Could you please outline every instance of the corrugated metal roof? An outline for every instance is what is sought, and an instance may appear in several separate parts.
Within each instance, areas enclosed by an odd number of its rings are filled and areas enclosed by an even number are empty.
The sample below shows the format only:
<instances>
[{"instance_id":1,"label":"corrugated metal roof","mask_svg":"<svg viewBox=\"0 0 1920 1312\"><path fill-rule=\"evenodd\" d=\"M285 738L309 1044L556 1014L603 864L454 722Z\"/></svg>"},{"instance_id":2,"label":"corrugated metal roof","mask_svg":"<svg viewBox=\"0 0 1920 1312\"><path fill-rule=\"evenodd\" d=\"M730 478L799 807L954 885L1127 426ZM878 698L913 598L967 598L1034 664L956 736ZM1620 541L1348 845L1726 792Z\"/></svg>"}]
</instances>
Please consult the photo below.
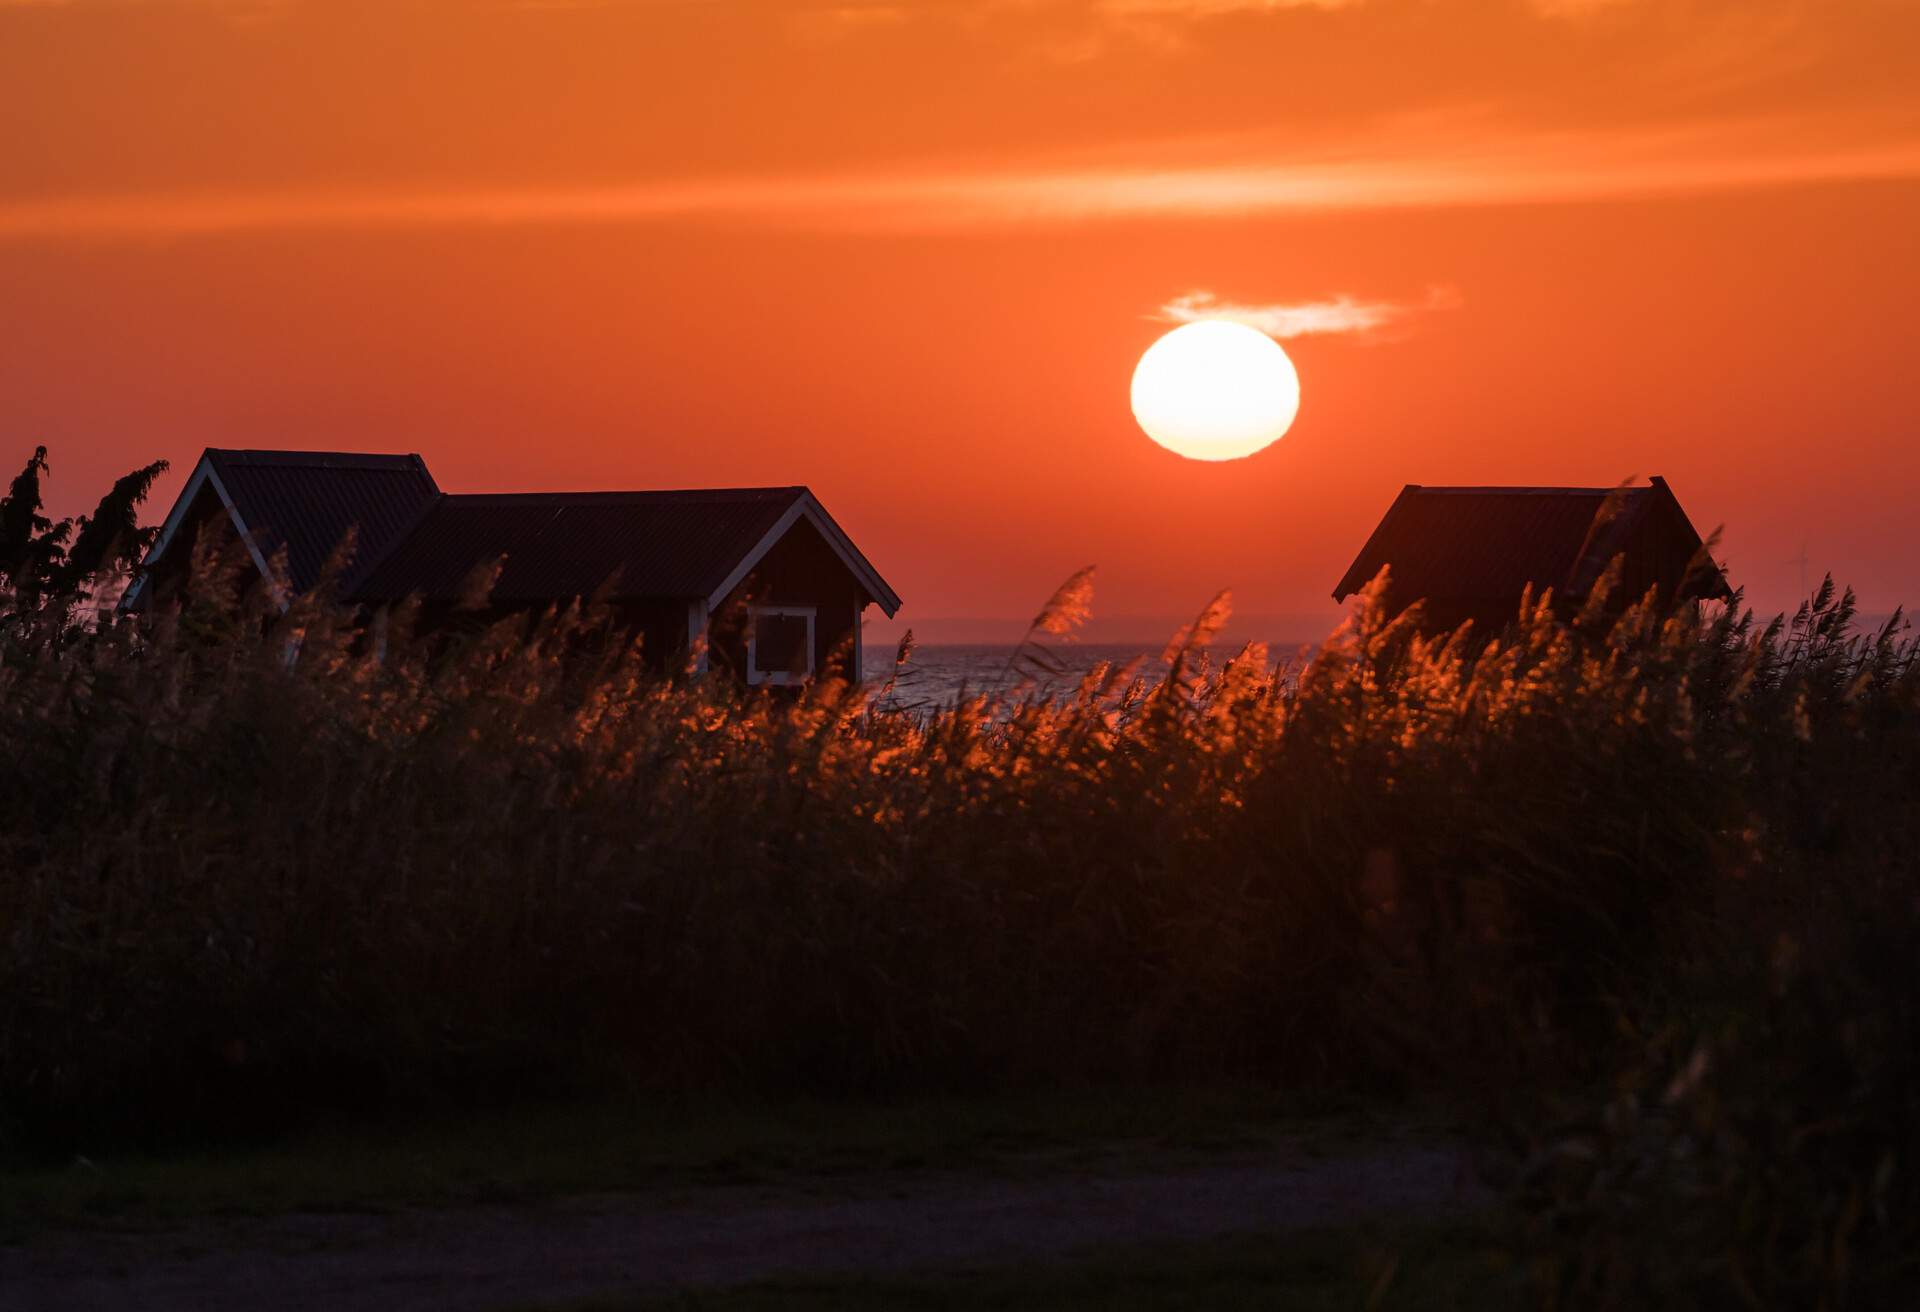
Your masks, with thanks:
<instances>
[{"instance_id":1,"label":"corrugated metal roof","mask_svg":"<svg viewBox=\"0 0 1920 1312\"><path fill-rule=\"evenodd\" d=\"M678 491L467 495L442 496L421 518L403 542L372 566L352 594L362 601L394 601L416 594L429 601L455 600L477 568L505 558L491 597L501 604L552 602L592 594L612 579L611 597L707 598L807 492L802 487Z\"/></svg>"},{"instance_id":2,"label":"corrugated metal roof","mask_svg":"<svg viewBox=\"0 0 1920 1312\"><path fill-rule=\"evenodd\" d=\"M1529 584L1569 598L1580 598L1660 499L1673 500L1664 482L1646 488L1405 487L1334 591L1338 601L1370 582L1385 565L1396 597L1503 603L1515 601ZM1701 541L1674 501L1674 534L1692 540L1685 550L1697 550Z\"/></svg>"},{"instance_id":3,"label":"corrugated metal roof","mask_svg":"<svg viewBox=\"0 0 1920 1312\"><path fill-rule=\"evenodd\" d=\"M355 548L348 570L377 559L393 545L440 493L420 456L323 452L208 449L205 455L263 555L270 557L284 547L291 584L297 591L312 587L328 557L351 529L357 529Z\"/></svg>"}]
</instances>

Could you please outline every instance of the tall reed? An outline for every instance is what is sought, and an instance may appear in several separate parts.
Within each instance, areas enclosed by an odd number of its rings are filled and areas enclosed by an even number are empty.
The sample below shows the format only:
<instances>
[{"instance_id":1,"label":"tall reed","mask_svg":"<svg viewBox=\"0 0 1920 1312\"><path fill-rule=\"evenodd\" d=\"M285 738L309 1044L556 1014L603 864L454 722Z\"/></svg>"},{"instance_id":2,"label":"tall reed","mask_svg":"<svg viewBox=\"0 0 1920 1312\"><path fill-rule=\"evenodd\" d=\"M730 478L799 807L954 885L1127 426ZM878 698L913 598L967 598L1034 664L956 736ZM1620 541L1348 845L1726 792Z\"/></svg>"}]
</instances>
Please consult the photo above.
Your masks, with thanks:
<instances>
[{"instance_id":1,"label":"tall reed","mask_svg":"<svg viewBox=\"0 0 1920 1312\"><path fill-rule=\"evenodd\" d=\"M894 695L829 684L778 702L715 679L651 678L606 612L583 605L453 638L414 635L406 608L378 617L373 638L321 589L284 611L209 560L196 603L179 612L82 629L29 607L0 626L0 1114L19 1153L127 1137L270 1130L298 1120L494 1098L617 1089L860 1092L1227 1077L1383 1089L1432 1086L1516 1110L1525 1091L1595 1088L1649 1062L1651 1034L1745 1017L1749 1049L1772 1003L1754 964L1793 954L1802 978L1829 978L1868 941L1916 946L1915 797L1920 795L1920 660L1899 625L1855 635L1849 595L1825 587L1794 619L1766 625L1740 609L1663 614L1646 602L1562 621L1541 598L1488 644L1384 612L1378 583L1309 661L1273 669L1261 650L1210 660L1224 596L1174 643L1157 682L1099 669L1064 697L1019 690L903 714ZM1084 614L1091 578L1078 575L1041 617ZM1911 1013L1877 1012L1873 1023L1909 1044Z\"/></svg>"}]
</instances>

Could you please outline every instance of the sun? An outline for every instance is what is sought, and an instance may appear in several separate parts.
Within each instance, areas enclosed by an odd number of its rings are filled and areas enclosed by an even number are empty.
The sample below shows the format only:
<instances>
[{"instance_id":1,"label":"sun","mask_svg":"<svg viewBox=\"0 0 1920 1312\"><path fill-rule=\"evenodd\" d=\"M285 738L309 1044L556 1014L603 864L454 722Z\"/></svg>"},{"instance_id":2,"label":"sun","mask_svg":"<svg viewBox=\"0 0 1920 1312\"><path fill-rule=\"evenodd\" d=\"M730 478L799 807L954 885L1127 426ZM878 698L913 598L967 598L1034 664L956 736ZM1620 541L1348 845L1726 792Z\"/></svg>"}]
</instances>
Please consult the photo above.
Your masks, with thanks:
<instances>
[{"instance_id":1,"label":"sun","mask_svg":"<svg viewBox=\"0 0 1920 1312\"><path fill-rule=\"evenodd\" d=\"M1134 372L1131 389L1132 410L1140 426L1156 443L1186 458L1224 462L1255 454L1283 436L1295 421L1300 399L1298 374L1283 348L1268 335L1245 324L1223 319L1188 323L1165 334L1143 354Z\"/></svg>"}]
</instances>

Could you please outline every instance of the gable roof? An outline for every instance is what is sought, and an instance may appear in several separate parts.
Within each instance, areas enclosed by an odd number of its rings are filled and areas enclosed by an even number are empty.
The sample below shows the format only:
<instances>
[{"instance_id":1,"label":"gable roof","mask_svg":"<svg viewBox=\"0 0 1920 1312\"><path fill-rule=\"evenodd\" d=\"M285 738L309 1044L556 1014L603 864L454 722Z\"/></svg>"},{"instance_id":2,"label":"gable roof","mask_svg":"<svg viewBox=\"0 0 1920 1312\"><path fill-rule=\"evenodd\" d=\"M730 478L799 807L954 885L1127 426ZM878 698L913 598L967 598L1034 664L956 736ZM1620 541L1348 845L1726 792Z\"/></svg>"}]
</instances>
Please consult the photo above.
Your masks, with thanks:
<instances>
[{"instance_id":1,"label":"gable roof","mask_svg":"<svg viewBox=\"0 0 1920 1312\"><path fill-rule=\"evenodd\" d=\"M1527 586L1553 588L1559 597L1578 600L1642 527L1663 515L1678 543L1691 554L1702 542L1664 480L1656 475L1648 487L1426 487L1409 483L1400 493L1333 592L1339 601L1369 583L1383 566L1390 568L1394 592L1405 597L1505 603L1518 597ZM1695 595L1729 596L1730 590L1716 568L1712 582Z\"/></svg>"},{"instance_id":2,"label":"gable roof","mask_svg":"<svg viewBox=\"0 0 1920 1312\"><path fill-rule=\"evenodd\" d=\"M474 572L498 560L502 562L491 596L504 604L538 603L591 595L606 586L608 599L681 598L717 605L785 532L803 517L810 520L872 597L891 616L901 602L805 487L655 491L442 495L424 511L402 541L367 570L349 594L356 600L385 603L416 595L427 601L454 601Z\"/></svg>"},{"instance_id":3,"label":"gable roof","mask_svg":"<svg viewBox=\"0 0 1920 1312\"><path fill-rule=\"evenodd\" d=\"M702 600L715 608L794 524L807 519L887 616L895 614L902 602L806 487L642 491L452 495L441 493L419 456L213 449L206 450L166 521L125 604L133 603L148 570L162 557L198 497L217 496L264 576L275 552L285 548L288 580L295 592L312 586L330 553L351 527L358 531L343 590L350 599L377 603L417 595L428 601L456 600L476 568L503 561L492 596L504 604L535 604L588 596L611 583L610 597Z\"/></svg>"},{"instance_id":4,"label":"gable roof","mask_svg":"<svg viewBox=\"0 0 1920 1312\"><path fill-rule=\"evenodd\" d=\"M474 570L505 557L493 596L504 603L531 602L589 595L611 580L615 596L705 597L803 494L802 487L705 491L456 495L439 497L400 544L373 567L352 591L359 600L394 601L416 593L428 601L453 600Z\"/></svg>"},{"instance_id":5,"label":"gable roof","mask_svg":"<svg viewBox=\"0 0 1920 1312\"><path fill-rule=\"evenodd\" d=\"M420 455L206 448L165 522L127 601L135 600L148 570L165 555L194 503L206 492L216 496L239 532L262 575L270 575L269 561L284 549L288 583L298 592L310 588L350 528L356 530L355 545L346 565L349 573L387 551L440 494Z\"/></svg>"}]
</instances>

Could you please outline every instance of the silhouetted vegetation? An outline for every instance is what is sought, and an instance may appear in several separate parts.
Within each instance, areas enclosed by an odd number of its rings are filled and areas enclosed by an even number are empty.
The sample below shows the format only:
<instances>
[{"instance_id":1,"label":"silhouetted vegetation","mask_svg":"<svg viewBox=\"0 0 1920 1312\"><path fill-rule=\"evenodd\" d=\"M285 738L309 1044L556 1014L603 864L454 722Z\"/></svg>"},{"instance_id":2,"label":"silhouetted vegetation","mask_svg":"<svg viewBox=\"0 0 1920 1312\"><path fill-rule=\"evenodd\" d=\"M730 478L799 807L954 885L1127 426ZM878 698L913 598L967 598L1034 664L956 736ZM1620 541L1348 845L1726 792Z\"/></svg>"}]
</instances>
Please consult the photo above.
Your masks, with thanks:
<instances>
[{"instance_id":1,"label":"silhouetted vegetation","mask_svg":"<svg viewBox=\"0 0 1920 1312\"><path fill-rule=\"evenodd\" d=\"M1493 644L1420 636L1368 596L1309 661L1276 669L1258 648L1213 663L1222 598L1175 641L1157 682L1100 669L1058 697L1020 690L914 714L839 684L774 701L718 680L653 680L587 607L429 645L404 610L378 618L379 644L321 589L281 612L235 563L203 558L187 610L75 626L70 595L19 587L1 628L0 1109L18 1155L118 1139L273 1131L299 1120L555 1093L622 1090L859 1093L1248 1078L1300 1086L1445 1090L1488 1113L1519 1214L1510 1249L1545 1304L1630 1307L1671 1302L1886 1306L1914 1277L1920 1021L1920 653L1895 621L1864 635L1830 582L1790 622L1635 605L1613 620L1600 596L1571 624L1534 604ZM17 569L52 527L36 517L38 457L0 509L0 542ZM1091 599L1082 574L1035 620L1033 644L1067 629ZM1044 648L1026 647L1019 667L1047 670Z\"/></svg>"},{"instance_id":2,"label":"silhouetted vegetation","mask_svg":"<svg viewBox=\"0 0 1920 1312\"><path fill-rule=\"evenodd\" d=\"M138 509L169 462L158 460L117 480L91 515L55 522L45 514L42 481L49 471L48 449L40 445L0 500L0 581L9 602L8 618L16 626L28 617L66 623L85 618L84 604L103 584L108 589L102 604L110 605L157 535L158 526L141 527L137 521Z\"/></svg>"}]
</instances>

